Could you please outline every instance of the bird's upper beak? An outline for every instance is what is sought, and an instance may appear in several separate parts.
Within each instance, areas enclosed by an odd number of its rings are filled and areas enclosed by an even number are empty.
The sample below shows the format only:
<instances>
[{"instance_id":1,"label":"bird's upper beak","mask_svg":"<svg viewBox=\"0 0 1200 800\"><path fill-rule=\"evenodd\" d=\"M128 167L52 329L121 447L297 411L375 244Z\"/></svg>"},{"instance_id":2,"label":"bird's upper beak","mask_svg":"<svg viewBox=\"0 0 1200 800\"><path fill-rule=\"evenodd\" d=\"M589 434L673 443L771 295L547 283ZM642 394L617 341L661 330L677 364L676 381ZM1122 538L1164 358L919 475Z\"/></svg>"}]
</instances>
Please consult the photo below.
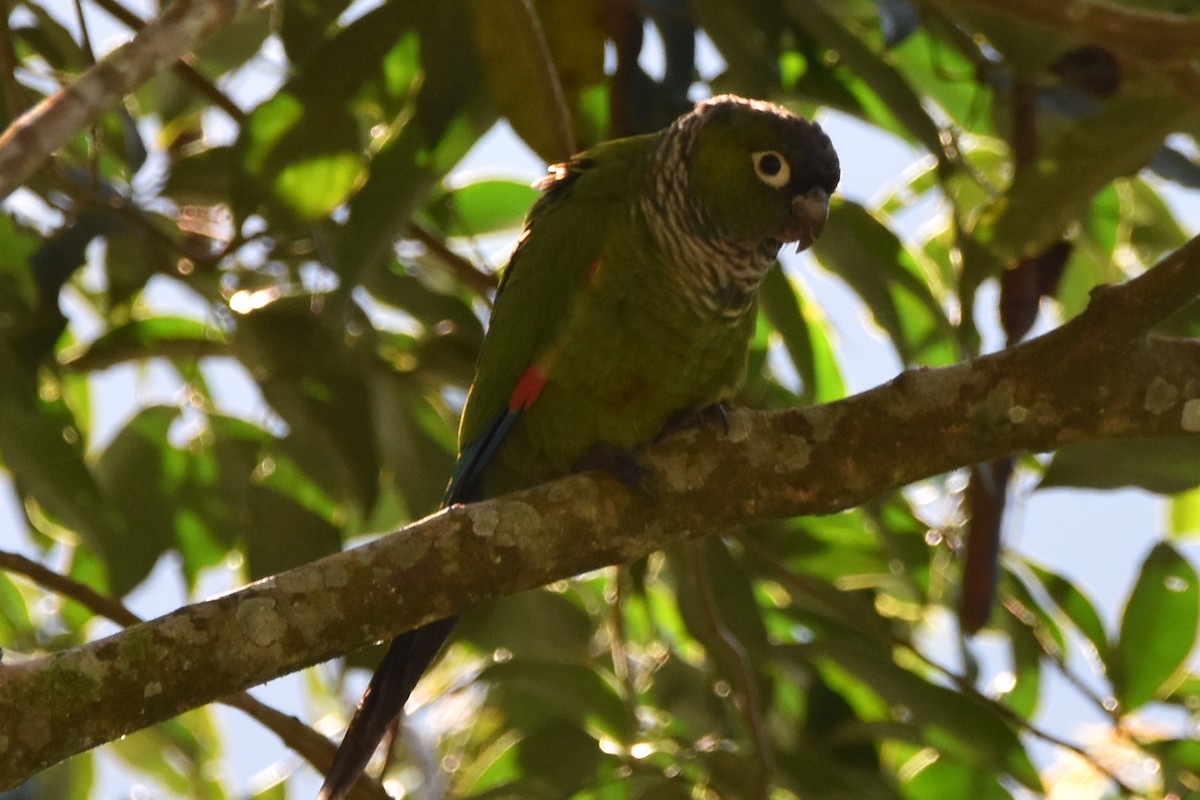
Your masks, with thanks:
<instances>
[{"instance_id":1,"label":"bird's upper beak","mask_svg":"<svg viewBox=\"0 0 1200 800\"><path fill-rule=\"evenodd\" d=\"M797 253L812 245L822 232L829 213L829 195L823 188L816 186L804 193L796 196L792 200L792 208L791 212L792 222L787 231L787 240L797 242Z\"/></svg>"}]
</instances>

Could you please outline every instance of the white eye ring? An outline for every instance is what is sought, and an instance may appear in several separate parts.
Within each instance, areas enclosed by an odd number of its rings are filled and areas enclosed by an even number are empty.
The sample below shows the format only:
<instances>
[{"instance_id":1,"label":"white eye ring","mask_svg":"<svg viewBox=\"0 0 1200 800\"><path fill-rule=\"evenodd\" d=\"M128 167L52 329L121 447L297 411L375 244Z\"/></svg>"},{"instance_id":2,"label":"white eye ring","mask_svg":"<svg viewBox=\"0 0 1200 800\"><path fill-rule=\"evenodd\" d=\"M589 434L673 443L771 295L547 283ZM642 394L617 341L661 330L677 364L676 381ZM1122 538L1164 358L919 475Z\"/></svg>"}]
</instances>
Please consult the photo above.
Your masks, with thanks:
<instances>
[{"instance_id":1,"label":"white eye ring","mask_svg":"<svg viewBox=\"0 0 1200 800\"><path fill-rule=\"evenodd\" d=\"M776 151L769 150L752 153L752 160L757 177L772 188L780 188L788 184L790 177L790 167L783 155Z\"/></svg>"}]
</instances>

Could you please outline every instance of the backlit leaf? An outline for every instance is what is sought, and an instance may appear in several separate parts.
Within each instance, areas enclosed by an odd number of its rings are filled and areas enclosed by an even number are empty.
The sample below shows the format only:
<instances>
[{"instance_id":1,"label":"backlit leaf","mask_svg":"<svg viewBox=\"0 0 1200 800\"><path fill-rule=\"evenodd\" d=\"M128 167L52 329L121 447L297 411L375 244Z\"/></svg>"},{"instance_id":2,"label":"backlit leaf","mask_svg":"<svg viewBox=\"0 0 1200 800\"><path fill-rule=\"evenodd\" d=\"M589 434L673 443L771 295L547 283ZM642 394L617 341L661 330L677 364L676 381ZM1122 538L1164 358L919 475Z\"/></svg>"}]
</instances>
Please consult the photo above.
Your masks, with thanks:
<instances>
[{"instance_id":1,"label":"backlit leaf","mask_svg":"<svg viewBox=\"0 0 1200 800\"><path fill-rule=\"evenodd\" d=\"M1200 613L1200 581L1191 565L1170 545L1160 542L1151 551L1144 563L1123 611L1119 636L1114 647L1112 668L1117 697L1124 712L1132 711L1170 689L1170 682L1183 666L1194 645Z\"/></svg>"}]
</instances>

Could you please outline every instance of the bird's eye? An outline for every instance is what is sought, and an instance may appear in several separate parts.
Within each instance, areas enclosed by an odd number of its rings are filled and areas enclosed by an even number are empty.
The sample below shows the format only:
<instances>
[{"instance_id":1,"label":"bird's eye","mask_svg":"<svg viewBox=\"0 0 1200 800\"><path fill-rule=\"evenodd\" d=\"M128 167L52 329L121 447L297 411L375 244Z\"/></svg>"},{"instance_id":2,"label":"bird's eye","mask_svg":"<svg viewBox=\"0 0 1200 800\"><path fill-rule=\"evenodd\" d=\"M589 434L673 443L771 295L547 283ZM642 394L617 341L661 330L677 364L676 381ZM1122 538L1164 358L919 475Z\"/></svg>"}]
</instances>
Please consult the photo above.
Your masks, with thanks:
<instances>
[{"instance_id":1,"label":"bird's eye","mask_svg":"<svg viewBox=\"0 0 1200 800\"><path fill-rule=\"evenodd\" d=\"M790 179L790 168L787 162L781 154L775 151L764 151L751 154L756 174L763 182L772 187L777 188L785 186Z\"/></svg>"}]
</instances>

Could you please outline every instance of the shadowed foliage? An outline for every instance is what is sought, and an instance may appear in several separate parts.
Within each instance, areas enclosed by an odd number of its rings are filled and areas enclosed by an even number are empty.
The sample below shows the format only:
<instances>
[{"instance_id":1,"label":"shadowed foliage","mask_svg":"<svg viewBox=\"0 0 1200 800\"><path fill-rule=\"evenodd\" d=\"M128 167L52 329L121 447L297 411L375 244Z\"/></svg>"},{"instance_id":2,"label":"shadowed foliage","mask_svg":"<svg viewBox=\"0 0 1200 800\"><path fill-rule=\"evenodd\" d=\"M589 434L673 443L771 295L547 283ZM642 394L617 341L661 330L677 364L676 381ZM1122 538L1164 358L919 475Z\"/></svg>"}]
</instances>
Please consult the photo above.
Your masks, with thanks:
<instances>
[{"instance_id":1,"label":"shadowed foliage","mask_svg":"<svg viewBox=\"0 0 1200 800\"><path fill-rule=\"evenodd\" d=\"M7 479L0 568L0 683L15 654L64 651L133 621L110 603L154 585L136 604L150 614L335 553L357 537L397 528L436 509L453 466L456 428L501 263L537 191L500 162L487 174L454 170L493 131L508 129L547 164L608 138L657 129L709 94L731 92L773 100L807 116L863 126L912 148L915 163L903 175L882 177L874 200L836 198L825 233L802 263L790 256L766 280L742 405L770 410L838 400L849 393L851 353L836 336L868 315L896 371L955 364L1079 316L1099 287L1132 279L1187 240L1166 199L1197 190L1197 3L1061 1L1045 12L995 0L936 0L437 0L282 0L247 6L180 63L71 136L7 203L0 221L0 457ZM1191 737L1200 691L1190 660L1200 618L1200 581L1180 542L1200 532L1200 442L1194 437L1113 441L1084 429L1080 443L1053 454L1021 454L944 474L836 514L756 524L489 604L467 615L442 660L419 688L384 775L411 798L874 798L994 800L1040 796L1069 777L1091 798L1200 793L1200 747ZM113 796L110 761L157 796L281 800L314 792L314 771L289 755L250 784L234 778L226 759L275 733L318 767L330 753L304 727L236 697L258 722L221 728L207 706L48 768L4 800ZM1170 513L1109 620L1094 597L1116 593L1031 561L996 541L1006 502L1040 486L1159 493ZM90 67L110 39L139 22L115 0L68 2L10 2L0 42L0 121L6 124ZM288 711L337 735L378 650L369 647L299 681L307 701ZM1200 380L1146 391L1146 409L1193 407L1192 432L1200 428ZM1073 728L1043 714L1048 686L1070 693L1093 729ZM1193 302L1155 328L1156 336L1200 336L1200 304ZM860 305L820 309L816 273L844 286ZM846 171L869 169L873 156L834 139ZM1164 52L1142 45L1158 30Z\"/></svg>"}]
</instances>

